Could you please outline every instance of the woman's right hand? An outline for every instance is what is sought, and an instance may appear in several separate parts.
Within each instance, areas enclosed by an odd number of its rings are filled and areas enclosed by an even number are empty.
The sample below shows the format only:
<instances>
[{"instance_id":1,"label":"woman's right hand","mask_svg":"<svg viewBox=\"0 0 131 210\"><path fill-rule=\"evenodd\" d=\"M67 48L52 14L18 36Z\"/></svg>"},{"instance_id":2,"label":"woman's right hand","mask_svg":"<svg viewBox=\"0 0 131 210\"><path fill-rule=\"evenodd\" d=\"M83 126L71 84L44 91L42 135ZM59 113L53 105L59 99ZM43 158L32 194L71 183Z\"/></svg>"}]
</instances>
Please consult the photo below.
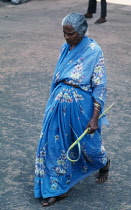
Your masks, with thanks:
<instances>
[{"instance_id":1,"label":"woman's right hand","mask_svg":"<svg viewBox=\"0 0 131 210\"><path fill-rule=\"evenodd\" d=\"M88 124L86 128L89 128L88 133L89 134L91 134L95 132L98 128L98 117L92 117Z\"/></svg>"}]
</instances>

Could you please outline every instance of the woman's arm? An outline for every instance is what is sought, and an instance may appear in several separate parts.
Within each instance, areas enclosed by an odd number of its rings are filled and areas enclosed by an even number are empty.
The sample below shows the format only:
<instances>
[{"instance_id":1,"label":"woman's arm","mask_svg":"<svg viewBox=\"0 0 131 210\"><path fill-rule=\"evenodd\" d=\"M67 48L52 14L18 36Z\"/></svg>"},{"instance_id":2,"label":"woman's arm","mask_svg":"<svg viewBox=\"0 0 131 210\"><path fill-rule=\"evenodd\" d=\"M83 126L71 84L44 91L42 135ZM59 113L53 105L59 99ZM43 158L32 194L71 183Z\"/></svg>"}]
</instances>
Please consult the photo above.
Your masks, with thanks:
<instances>
[{"instance_id":1,"label":"woman's arm","mask_svg":"<svg viewBox=\"0 0 131 210\"><path fill-rule=\"evenodd\" d=\"M103 110L104 104L106 97L106 71L104 63L104 59L103 54L101 49L99 52L96 60L96 64L93 71L91 80L92 86L92 97L94 98L94 102L93 109L94 107L93 115L87 126L87 127L91 127L90 128L89 134L94 133L98 128L98 119L101 111Z\"/></svg>"},{"instance_id":2,"label":"woman's arm","mask_svg":"<svg viewBox=\"0 0 131 210\"><path fill-rule=\"evenodd\" d=\"M94 99L94 110L93 115L87 126L87 128L90 128L88 132L90 134L94 133L98 128L98 120L100 112L100 103L98 102Z\"/></svg>"}]
</instances>

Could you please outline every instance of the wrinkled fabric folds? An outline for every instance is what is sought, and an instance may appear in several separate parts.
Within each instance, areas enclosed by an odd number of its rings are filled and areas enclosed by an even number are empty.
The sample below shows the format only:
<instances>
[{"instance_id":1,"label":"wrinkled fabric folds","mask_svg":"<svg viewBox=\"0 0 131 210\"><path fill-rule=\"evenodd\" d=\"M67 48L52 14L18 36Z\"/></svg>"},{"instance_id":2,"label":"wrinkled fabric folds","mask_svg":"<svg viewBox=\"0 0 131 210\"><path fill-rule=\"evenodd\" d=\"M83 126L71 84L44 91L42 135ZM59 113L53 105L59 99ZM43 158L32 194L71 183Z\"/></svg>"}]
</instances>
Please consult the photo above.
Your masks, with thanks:
<instances>
[{"instance_id":1,"label":"wrinkled fabric folds","mask_svg":"<svg viewBox=\"0 0 131 210\"><path fill-rule=\"evenodd\" d=\"M93 109L94 97L101 104L102 110L104 106L106 91L106 77L103 54L101 49L96 42L85 36L83 39L73 50L69 51L69 45L65 44L62 46L59 59L57 64L52 82L51 93L45 109L45 113L42 126L42 130L37 150L35 169L35 178L34 197L44 197L42 198L57 196L65 193L74 185L95 171L105 166L107 161L107 157L103 144L102 146L101 131L102 119L99 120L99 128L95 133L90 135L88 133L81 141L81 155L79 160L75 163L70 162L66 157L66 153L69 147L76 139L76 135L79 136L83 133L93 113ZM70 153L70 157L75 160L78 156L78 147L76 146ZM62 80L66 80L68 83L77 85L80 88L75 88L71 86L64 84Z\"/></svg>"}]
</instances>

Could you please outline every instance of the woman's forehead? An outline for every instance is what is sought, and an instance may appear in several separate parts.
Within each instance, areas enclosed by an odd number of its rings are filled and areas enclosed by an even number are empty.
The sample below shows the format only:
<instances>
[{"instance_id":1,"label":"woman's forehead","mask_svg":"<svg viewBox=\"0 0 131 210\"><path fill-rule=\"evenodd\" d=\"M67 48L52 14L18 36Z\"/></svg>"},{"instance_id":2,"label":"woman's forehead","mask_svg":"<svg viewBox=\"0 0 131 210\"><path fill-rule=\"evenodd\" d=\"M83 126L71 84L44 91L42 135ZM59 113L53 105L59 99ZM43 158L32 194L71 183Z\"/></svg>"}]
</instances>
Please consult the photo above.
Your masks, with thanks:
<instances>
[{"instance_id":1,"label":"woman's forehead","mask_svg":"<svg viewBox=\"0 0 131 210\"><path fill-rule=\"evenodd\" d=\"M75 31L71 25L64 25L63 28L64 31L69 31L67 32L71 31L69 32L75 32Z\"/></svg>"}]
</instances>

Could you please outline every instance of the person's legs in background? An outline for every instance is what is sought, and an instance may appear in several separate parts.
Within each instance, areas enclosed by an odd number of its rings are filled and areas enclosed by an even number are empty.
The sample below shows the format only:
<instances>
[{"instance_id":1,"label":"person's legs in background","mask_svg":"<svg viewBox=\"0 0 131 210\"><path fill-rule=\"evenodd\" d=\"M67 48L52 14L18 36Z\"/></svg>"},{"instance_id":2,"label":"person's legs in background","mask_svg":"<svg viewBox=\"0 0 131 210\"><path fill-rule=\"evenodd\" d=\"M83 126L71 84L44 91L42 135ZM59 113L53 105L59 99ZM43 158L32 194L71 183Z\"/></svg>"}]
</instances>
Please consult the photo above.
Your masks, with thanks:
<instances>
[{"instance_id":1,"label":"person's legs in background","mask_svg":"<svg viewBox=\"0 0 131 210\"><path fill-rule=\"evenodd\" d=\"M98 24L106 22L107 8L107 4L106 0L101 0L101 17L94 23Z\"/></svg>"},{"instance_id":2,"label":"person's legs in background","mask_svg":"<svg viewBox=\"0 0 131 210\"><path fill-rule=\"evenodd\" d=\"M97 1L95 0L89 0L89 2L87 12L84 16L87 18L92 18L93 17L93 13L96 13Z\"/></svg>"}]
</instances>

